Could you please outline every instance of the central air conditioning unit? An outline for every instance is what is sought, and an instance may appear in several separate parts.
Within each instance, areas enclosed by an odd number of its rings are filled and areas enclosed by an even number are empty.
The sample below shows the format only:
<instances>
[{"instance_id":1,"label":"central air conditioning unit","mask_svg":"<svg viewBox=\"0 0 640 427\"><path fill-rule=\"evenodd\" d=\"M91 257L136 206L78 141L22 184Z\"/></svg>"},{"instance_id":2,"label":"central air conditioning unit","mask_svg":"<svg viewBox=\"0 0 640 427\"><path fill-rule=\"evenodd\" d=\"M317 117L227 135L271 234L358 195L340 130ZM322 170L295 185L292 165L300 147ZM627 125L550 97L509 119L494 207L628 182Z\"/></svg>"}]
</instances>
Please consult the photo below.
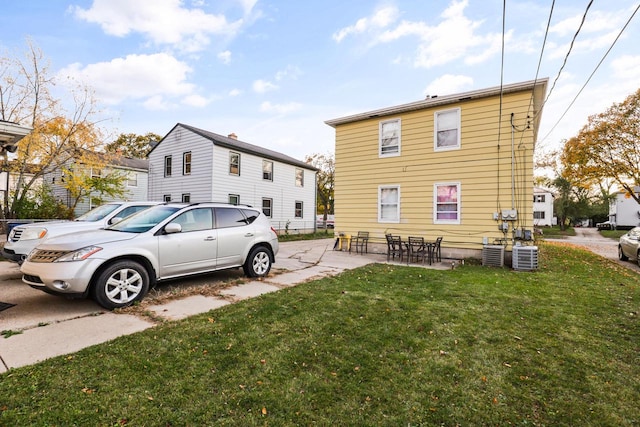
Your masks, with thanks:
<instances>
[{"instance_id":1,"label":"central air conditioning unit","mask_svg":"<svg viewBox=\"0 0 640 427\"><path fill-rule=\"evenodd\" d=\"M482 266L499 267L503 267L504 263L504 246L500 245L484 245L482 251Z\"/></svg>"},{"instance_id":2,"label":"central air conditioning unit","mask_svg":"<svg viewBox=\"0 0 640 427\"><path fill-rule=\"evenodd\" d=\"M519 270L530 271L538 269L538 246L514 246L512 253L512 266L514 270Z\"/></svg>"}]
</instances>

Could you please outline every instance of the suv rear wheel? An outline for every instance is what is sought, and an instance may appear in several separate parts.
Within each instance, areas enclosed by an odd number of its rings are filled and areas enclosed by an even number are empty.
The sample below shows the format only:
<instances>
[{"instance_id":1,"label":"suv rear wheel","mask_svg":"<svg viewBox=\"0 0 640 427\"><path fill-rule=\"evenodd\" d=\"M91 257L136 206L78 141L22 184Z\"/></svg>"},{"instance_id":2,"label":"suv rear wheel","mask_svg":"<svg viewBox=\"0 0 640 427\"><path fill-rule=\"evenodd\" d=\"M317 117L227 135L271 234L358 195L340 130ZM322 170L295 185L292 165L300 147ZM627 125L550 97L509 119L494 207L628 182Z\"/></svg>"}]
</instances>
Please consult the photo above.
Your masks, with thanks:
<instances>
[{"instance_id":1,"label":"suv rear wheel","mask_svg":"<svg viewBox=\"0 0 640 427\"><path fill-rule=\"evenodd\" d=\"M249 277L264 277L268 275L272 264L271 259L272 259L270 251L266 247L259 246L252 249L243 266L244 273Z\"/></svg>"},{"instance_id":2,"label":"suv rear wheel","mask_svg":"<svg viewBox=\"0 0 640 427\"><path fill-rule=\"evenodd\" d=\"M624 253L621 246L618 246L618 254L619 260L623 261L627 261L628 259L628 258Z\"/></svg>"},{"instance_id":3,"label":"suv rear wheel","mask_svg":"<svg viewBox=\"0 0 640 427\"><path fill-rule=\"evenodd\" d=\"M145 268L137 262L129 260L122 260L113 263L105 268L97 278L93 288L93 292L94 298L98 304L105 308L112 310L118 308L126 307L143 298L149 290L149 275Z\"/></svg>"}]
</instances>

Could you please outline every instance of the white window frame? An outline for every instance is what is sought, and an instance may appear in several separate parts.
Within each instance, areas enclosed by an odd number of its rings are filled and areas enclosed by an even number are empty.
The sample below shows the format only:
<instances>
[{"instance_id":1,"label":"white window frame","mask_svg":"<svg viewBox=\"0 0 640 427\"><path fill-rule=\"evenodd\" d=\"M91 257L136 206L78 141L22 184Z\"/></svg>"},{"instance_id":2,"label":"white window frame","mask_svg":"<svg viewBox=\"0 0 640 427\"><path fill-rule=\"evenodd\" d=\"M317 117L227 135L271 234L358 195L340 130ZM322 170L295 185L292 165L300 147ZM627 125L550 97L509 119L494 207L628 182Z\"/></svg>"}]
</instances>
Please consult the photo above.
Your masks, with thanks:
<instances>
[{"instance_id":1,"label":"white window frame","mask_svg":"<svg viewBox=\"0 0 640 427\"><path fill-rule=\"evenodd\" d=\"M452 109L442 110L434 112L434 151L439 151L456 150L461 148L461 108L454 108ZM456 141L454 145L446 145L440 146L438 142L438 136L440 132L449 131L453 130L457 130L456 137ZM448 114L456 112L456 121L455 126L449 125L450 126L440 125L439 119L440 115Z\"/></svg>"},{"instance_id":2,"label":"white window frame","mask_svg":"<svg viewBox=\"0 0 640 427\"><path fill-rule=\"evenodd\" d=\"M378 223L400 223L400 185L380 185L378 188ZM396 190L396 198L395 203L383 203L383 192L387 190ZM395 213L395 218L388 218L383 215L383 211L388 211L383 207L393 207L394 204L396 206Z\"/></svg>"},{"instance_id":3,"label":"white window frame","mask_svg":"<svg viewBox=\"0 0 640 427\"><path fill-rule=\"evenodd\" d=\"M164 177L171 177L172 175L172 155L168 155L164 157Z\"/></svg>"},{"instance_id":4,"label":"white window frame","mask_svg":"<svg viewBox=\"0 0 640 427\"><path fill-rule=\"evenodd\" d=\"M228 202L231 204L235 205L239 205L240 203L240 195L236 194L229 194L228 197Z\"/></svg>"},{"instance_id":5,"label":"white window frame","mask_svg":"<svg viewBox=\"0 0 640 427\"><path fill-rule=\"evenodd\" d=\"M379 122L379 157L393 157L401 155L401 130L402 130L400 117L395 119L385 120ZM385 137L384 131L385 125L397 123L397 135L393 137L397 140L396 144L392 145L384 146ZM393 151L390 150L384 151L384 148L390 148L396 147Z\"/></svg>"},{"instance_id":6,"label":"white window frame","mask_svg":"<svg viewBox=\"0 0 640 427\"><path fill-rule=\"evenodd\" d=\"M236 176L240 176L241 174L241 154L236 152L230 152L229 155L229 175ZM232 158L237 155L237 172L233 172L232 169L234 165L234 163L232 163Z\"/></svg>"},{"instance_id":7,"label":"white window frame","mask_svg":"<svg viewBox=\"0 0 640 427\"><path fill-rule=\"evenodd\" d=\"M304 169L300 168L296 168L295 171L295 185L298 187L304 187Z\"/></svg>"},{"instance_id":8,"label":"white window frame","mask_svg":"<svg viewBox=\"0 0 640 427\"><path fill-rule=\"evenodd\" d=\"M294 206L294 217L298 219L299 218L303 218L304 216L304 202L302 201L295 201ZM298 207L299 204L299 209Z\"/></svg>"},{"instance_id":9,"label":"white window frame","mask_svg":"<svg viewBox=\"0 0 640 427\"><path fill-rule=\"evenodd\" d=\"M273 218L273 199L271 198L262 198L262 211L265 216L269 218ZM268 215L265 211L265 202L267 202L268 206L266 209L268 209Z\"/></svg>"},{"instance_id":10,"label":"white window frame","mask_svg":"<svg viewBox=\"0 0 640 427\"><path fill-rule=\"evenodd\" d=\"M264 160L262 162L262 176L263 180L273 182L274 174L274 161Z\"/></svg>"},{"instance_id":11,"label":"white window frame","mask_svg":"<svg viewBox=\"0 0 640 427\"><path fill-rule=\"evenodd\" d=\"M442 182L434 184L433 199L433 220L434 224L461 224L461 186L460 182ZM438 191L439 187L456 187L456 199L455 203L456 207L455 211L456 217L455 219L445 218L439 218L438 215L439 214L438 207L440 205L449 205L454 203L448 202L438 202ZM448 211L440 211L440 213L455 212L450 210Z\"/></svg>"},{"instance_id":12,"label":"white window frame","mask_svg":"<svg viewBox=\"0 0 640 427\"><path fill-rule=\"evenodd\" d=\"M138 174L135 172L129 172L127 176L127 187L138 187Z\"/></svg>"},{"instance_id":13,"label":"white window frame","mask_svg":"<svg viewBox=\"0 0 640 427\"><path fill-rule=\"evenodd\" d=\"M191 173L192 161L192 153L193 152L189 151L183 153L183 175L190 175Z\"/></svg>"}]
</instances>

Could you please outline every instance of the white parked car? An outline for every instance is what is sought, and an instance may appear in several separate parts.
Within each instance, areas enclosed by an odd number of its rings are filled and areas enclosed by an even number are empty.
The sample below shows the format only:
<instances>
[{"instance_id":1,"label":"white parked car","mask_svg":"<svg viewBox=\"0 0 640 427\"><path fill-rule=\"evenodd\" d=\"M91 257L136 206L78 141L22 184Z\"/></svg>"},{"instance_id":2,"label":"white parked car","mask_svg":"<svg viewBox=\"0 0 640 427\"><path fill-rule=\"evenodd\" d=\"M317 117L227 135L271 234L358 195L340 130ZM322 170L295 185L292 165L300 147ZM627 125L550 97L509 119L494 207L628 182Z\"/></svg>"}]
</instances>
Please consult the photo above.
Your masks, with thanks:
<instances>
[{"instance_id":1,"label":"white parked car","mask_svg":"<svg viewBox=\"0 0 640 427\"><path fill-rule=\"evenodd\" d=\"M625 261L630 260L628 259L635 260L640 266L640 227L635 227L619 238L618 253L620 260Z\"/></svg>"},{"instance_id":2,"label":"white parked car","mask_svg":"<svg viewBox=\"0 0 640 427\"><path fill-rule=\"evenodd\" d=\"M108 309L125 307L144 298L150 287L159 281L242 266L248 277L262 277L269 273L279 248L278 237L267 218L260 210L245 206L216 203L196 203L192 204L168 203L152 207L102 230L69 234L47 240L32 251L21 267L24 282L35 288L51 293L72 297L93 297L97 303Z\"/></svg>"},{"instance_id":3,"label":"white parked car","mask_svg":"<svg viewBox=\"0 0 640 427\"><path fill-rule=\"evenodd\" d=\"M104 204L91 210L72 221L52 221L18 225L12 229L7 237L7 241L2 250L3 257L21 264L30 252L39 244L52 237L79 231L96 230L107 226L117 221L161 202L140 201L142 202L112 202Z\"/></svg>"}]
</instances>

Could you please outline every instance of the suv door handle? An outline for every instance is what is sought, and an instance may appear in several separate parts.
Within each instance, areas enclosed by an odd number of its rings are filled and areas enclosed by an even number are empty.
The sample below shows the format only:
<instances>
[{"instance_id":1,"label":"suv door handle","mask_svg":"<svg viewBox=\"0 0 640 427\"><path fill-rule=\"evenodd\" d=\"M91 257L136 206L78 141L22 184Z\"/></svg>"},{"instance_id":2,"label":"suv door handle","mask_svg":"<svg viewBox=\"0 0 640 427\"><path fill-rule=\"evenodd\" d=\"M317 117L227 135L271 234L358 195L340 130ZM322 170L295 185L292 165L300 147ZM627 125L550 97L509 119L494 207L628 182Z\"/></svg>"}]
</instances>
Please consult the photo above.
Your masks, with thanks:
<instances>
[{"instance_id":1,"label":"suv door handle","mask_svg":"<svg viewBox=\"0 0 640 427\"><path fill-rule=\"evenodd\" d=\"M217 239L213 236L209 236L204 239L206 241L213 241Z\"/></svg>"},{"instance_id":2,"label":"suv door handle","mask_svg":"<svg viewBox=\"0 0 640 427\"><path fill-rule=\"evenodd\" d=\"M245 234L245 237L253 237L254 235L254 233L249 232Z\"/></svg>"}]
</instances>

